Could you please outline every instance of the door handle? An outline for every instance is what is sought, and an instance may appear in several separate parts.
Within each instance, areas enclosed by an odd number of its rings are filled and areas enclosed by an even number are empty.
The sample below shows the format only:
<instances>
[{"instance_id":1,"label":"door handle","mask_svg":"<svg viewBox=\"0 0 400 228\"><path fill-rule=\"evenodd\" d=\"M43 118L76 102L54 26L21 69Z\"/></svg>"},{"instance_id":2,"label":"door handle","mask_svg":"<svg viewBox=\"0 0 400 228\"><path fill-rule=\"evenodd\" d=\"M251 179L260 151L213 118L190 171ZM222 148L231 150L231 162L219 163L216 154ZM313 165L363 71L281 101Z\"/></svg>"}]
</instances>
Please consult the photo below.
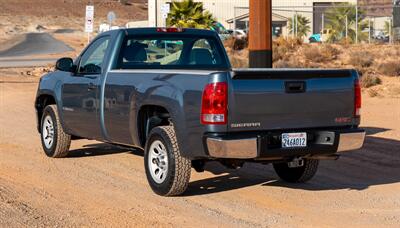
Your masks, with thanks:
<instances>
[{"instance_id":1,"label":"door handle","mask_svg":"<svg viewBox=\"0 0 400 228\"><path fill-rule=\"evenodd\" d=\"M285 87L286 93L304 93L306 90L306 83L303 81L298 81L294 82L290 81L292 82L285 82Z\"/></svg>"},{"instance_id":2,"label":"door handle","mask_svg":"<svg viewBox=\"0 0 400 228\"><path fill-rule=\"evenodd\" d=\"M88 87L88 91L90 91L96 89L96 85L93 83L89 83Z\"/></svg>"}]
</instances>

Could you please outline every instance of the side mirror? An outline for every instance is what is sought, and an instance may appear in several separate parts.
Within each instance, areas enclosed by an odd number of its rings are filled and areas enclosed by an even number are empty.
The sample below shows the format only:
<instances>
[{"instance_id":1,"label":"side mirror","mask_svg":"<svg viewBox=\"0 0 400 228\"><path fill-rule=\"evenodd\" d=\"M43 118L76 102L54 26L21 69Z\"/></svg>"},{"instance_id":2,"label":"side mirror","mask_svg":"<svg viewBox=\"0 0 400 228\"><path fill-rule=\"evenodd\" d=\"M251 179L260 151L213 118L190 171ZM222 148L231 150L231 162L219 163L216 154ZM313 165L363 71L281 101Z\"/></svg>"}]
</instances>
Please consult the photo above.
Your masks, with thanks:
<instances>
[{"instance_id":1,"label":"side mirror","mask_svg":"<svg viewBox=\"0 0 400 228\"><path fill-rule=\"evenodd\" d=\"M57 60L55 68L57 69L55 70L58 70L68 72L72 72L73 70L73 60L70 58L62 58L58 60Z\"/></svg>"}]
</instances>

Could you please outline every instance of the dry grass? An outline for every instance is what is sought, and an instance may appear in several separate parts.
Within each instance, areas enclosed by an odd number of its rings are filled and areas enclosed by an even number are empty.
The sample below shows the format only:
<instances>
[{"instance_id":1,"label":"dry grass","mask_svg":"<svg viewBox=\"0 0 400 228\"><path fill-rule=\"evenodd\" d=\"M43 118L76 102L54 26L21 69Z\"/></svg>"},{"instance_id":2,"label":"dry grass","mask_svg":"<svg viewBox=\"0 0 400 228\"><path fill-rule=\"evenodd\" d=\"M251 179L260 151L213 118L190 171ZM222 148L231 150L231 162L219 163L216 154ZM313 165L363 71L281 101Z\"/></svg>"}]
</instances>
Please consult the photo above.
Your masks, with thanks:
<instances>
[{"instance_id":1,"label":"dry grass","mask_svg":"<svg viewBox=\"0 0 400 228\"><path fill-rule=\"evenodd\" d=\"M277 39L276 39L273 44L273 61L276 62L280 60L288 60L291 55L302 45L302 41L299 39L291 38L285 39L281 37Z\"/></svg>"},{"instance_id":2,"label":"dry grass","mask_svg":"<svg viewBox=\"0 0 400 228\"><path fill-rule=\"evenodd\" d=\"M322 55L326 56L326 57L331 60L339 58L338 57L342 52L341 50L333 45L327 44L323 44L321 50Z\"/></svg>"},{"instance_id":3,"label":"dry grass","mask_svg":"<svg viewBox=\"0 0 400 228\"><path fill-rule=\"evenodd\" d=\"M230 48L235 51L242 50L248 47L248 40L246 39L241 39L231 38L226 40L225 39L224 44L225 48Z\"/></svg>"},{"instance_id":4,"label":"dry grass","mask_svg":"<svg viewBox=\"0 0 400 228\"><path fill-rule=\"evenodd\" d=\"M233 68L248 68L249 64L248 62L248 58L243 58L243 56L241 55L231 55L230 58L231 64Z\"/></svg>"},{"instance_id":5,"label":"dry grass","mask_svg":"<svg viewBox=\"0 0 400 228\"><path fill-rule=\"evenodd\" d=\"M378 64L377 69L380 73L389 76L400 76L400 61L398 60L388 60Z\"/></svg>"},{"instance_id":6,"label":"dry grass","mask_svg":"<svg viewBox=\"0 0 400 228\"><path fill-rule=\"evenodd\" d=\"M315 62L320 62L325 61L324 55L323 57L321 54L320 49L316 46L310 46L303 49L303 54L306 59L307 60Z\"/></svg>"},{"instance_id":7,"label":"dry grass","mask_svg":"<svg viewBox=\"0 0 400 228\"><path fill-rule=\"evenodd\" d=\"M298 58L292 57L287 60L279 60L274 63L274 68L300 68L304 66L304 64L298 61L300 60L296 59Z\"/></svg>"},{"instance_id":8,"label":"dry grass","mask_svg":"<svg viewBox=\"0 0 400 228\"><path fill-rule=\"evenodd\" d=\"M382 81L379 77L372 74L364 74L360 79L360 83L363 88L368 88L373 86L378 85L382 83Z\"/></svg>"},{"instance_id":9,"label":"dry grass","mask_svg":"<svg viewBox=\"0 0 400 228\"><path fill-rule=\"evenodd\" d=\"M366 68L372 66L373 62L374 64L374 57L370 52L366 51L355 51L351 53L350 54L349 62L348 63L356 67L361 68Z\"/></svg>"},{"instance_id":10,"label":"dry grass","mask_svg":"<svg viewBox=\"0 0 400 228\"><path fill-rule=\"evenodd\" d=\"M330 61L337 59L340 54L340 50L331 45L327 44L323 44L325 45L316 46L314 45L303 48L303 54L306 60L317 63L320 63Z\"/></svg>"},{"instance_id":11,"label":"dry grass","mask_svg":"<svg viewBox=\"0 0 400 228\"><path fill-rule=\"evenodd\" d=\"M368 95L371 97L376 97L380 96L379 92L375 89L372 88L368 90Z\"/></svg>"},{"instance_id":12,"label":"dry grass","mask_svg":"<svg viewBox=\"0 0 400 228\"><path fill-rule=\"evenodd\" d=\"M228 47L227 51L229 59L233 68L246 68L249 66L248 61L248 49L246 49L239 51L235 51L229 48Z\"/></svg>"},{"instance_id":13,"label":"dry grass","mask_svg":"<svg viewBox=\"0 0 400 228\"><path fill-rule=\"evenodd\" d=\"M390 88L388 92L389 92L389 96L390 95L393 97L399 97L400 95L400 86L398 85L396 86L394 86Z\"/></svg>"},{"instance_id":14,"label":"dry grass","mask_svg":"<svg viewBox=\"0 0 400 228\"><path fill-rule=\"evenodd\" d=\"M366 93L373 97L400 97L400 77L393 76L400 76L400 45L371 45L363 44L359 45L339 44L303 44L299 41L295 39L287 39L279 38L273 42L273 64L274 68L356 68L360 74L360 83ZM244 68L248 67L248 49L238 50L234 50L238 47L232 40L225 44L232 66L236 68Z\"/></svg>"}]
</instances>

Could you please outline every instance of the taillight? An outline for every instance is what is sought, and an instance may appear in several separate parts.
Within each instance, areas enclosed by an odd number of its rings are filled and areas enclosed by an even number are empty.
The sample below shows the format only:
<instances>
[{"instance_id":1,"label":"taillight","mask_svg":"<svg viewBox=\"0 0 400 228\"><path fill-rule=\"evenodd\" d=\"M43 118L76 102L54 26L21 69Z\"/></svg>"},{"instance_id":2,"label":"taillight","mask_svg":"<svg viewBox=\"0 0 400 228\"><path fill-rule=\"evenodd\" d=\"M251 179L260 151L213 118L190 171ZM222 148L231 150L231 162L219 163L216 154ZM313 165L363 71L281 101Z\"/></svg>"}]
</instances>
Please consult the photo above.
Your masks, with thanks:
<instances>
[{"instance_id":1,"label":"taillight","mask_svg":"<svg viewBox=\"0 0 400 228\"><path fill-rule=\"evenodd\" d=\"M158 32L173 33L182 32L185 30L182 28L157 28L156 32L157 31Z\"/></svg>"},{"instance_id":2,"label":"taillight","mask_svg":"<svg viewBox=\"0 0 400 228\"><path fill-rule=\"evenodd\" d=\"M227 124L227 101L228 103L227 93L228 87L226 82L218 82L216 83L211 83L206 86L203 92L202 100L201 119L202 124Z\"/></svg>"},{"instance_id":3,"label":"taillight","mask_svg":"<svg viewBox=\"0 0 400 228\"><path fill-rule=\"evenodd\" d=\"M355 117L359 117L360 116L361 104L361 89L360 85L359 80L355 80L354 85L354 115Z\"/></svg>"}]
</instances>

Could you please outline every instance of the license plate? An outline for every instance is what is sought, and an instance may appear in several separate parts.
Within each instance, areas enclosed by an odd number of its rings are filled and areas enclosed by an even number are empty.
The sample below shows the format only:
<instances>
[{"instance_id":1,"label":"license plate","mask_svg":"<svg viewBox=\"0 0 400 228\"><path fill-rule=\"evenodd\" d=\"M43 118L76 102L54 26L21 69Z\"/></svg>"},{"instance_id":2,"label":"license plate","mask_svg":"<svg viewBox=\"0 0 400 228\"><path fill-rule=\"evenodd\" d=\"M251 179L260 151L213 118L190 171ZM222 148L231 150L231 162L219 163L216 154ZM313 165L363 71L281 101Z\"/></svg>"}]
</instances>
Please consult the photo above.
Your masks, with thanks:
<instances>
[{"instance_id":1,"label":"license plate","mask_svg":"<svg viewBox=\"0 0 400 228\"><path fill-rule=\"evenodd\" d=\"M302 132L300 133L283 133L282 136L282 148L291 148L306 147L307 145L307 133Z\"/></svg>"}]
</instances>

